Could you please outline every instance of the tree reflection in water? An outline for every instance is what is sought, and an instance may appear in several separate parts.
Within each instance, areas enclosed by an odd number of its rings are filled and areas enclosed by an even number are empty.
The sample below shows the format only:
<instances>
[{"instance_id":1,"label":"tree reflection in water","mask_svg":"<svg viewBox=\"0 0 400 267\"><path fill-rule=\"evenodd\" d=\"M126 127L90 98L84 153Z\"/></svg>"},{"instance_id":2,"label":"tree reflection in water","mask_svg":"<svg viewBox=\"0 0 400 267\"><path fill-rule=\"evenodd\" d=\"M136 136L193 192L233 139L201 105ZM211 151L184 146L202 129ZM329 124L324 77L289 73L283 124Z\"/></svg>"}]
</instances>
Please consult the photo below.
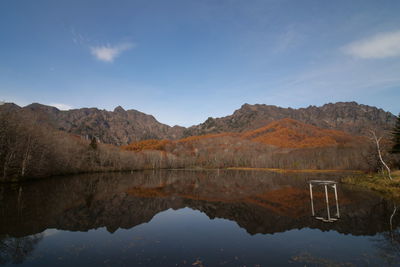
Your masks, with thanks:
<instances>
[{"instance_id":1,"label":"tree reflection in water","mask_svg":"<svg viewBox=\"0 0 400 267\"><path fill-rule=\"evenodd\" d=\"M393 227L395 220L399 220L398 212L398 208L396 204L393 204L393 211L390 217L389 222L390 230L386 232L379 234L379 238L375 240L377 242L377 246L379 250L379 256L384 259L386 263L390 265L397 266L400 262L400 227Z\"/></svg>"},{"instance_id":2,"label":"tree reflection in water","mask_svg":"<svg viewBox=\"0 0 400 267\"><path fill-rule=\"evenodd\" d=\"M28 256L32 253L38 243L42 240L43 236L42 234L37 234L29 236L16 238L17 237L1 236L0 239L0 264L4 264L8 263L17 264L23 263Z\"/></svg>"},{"instance_id":3,"label":"tree reflection in water","mask_svg":"<svg viewBox=\"0 0 400 267\"><path fill-rule=\"evenodd\" d=\"M210 255L206 266L233 258L241 251L249 262L262 263L282 262L291 259L295 265L304 264L318 266L348 266L353 263L357 266L376 266L395 265L400 257L400 211L393 206L393 202L374 193L343 185L337 188L340 204L340 219L330 225L310 217L310 198L307 181L324 179L333 180L340 178L340 173L271 173L252 171L169 171L163 170L129 173L96 174L61 177L29 183L0 186L0 264L32 264L54 266L58 264L58 255L69 255L64 258L66 266L74 266L78 262L83 266L97 266L114 256L114 265L137 265L145 259L152 259L154 264L147 266L173 266L183 255L195 258L202 253ZM322 214L326 211L325 192L316 189L313 193L315 214ZM132 241L127 231L145 236L158 243L137 242L131 247ZM85 245L87 249L84 254L71 255L68 248ZM53 239L47 239L49 228L63 232ZM263 258L267 247L272 251L277 251L273 257ZM202 241L205 231L219 234ZM193 226L196 231L184 231L193 222L200 223ZM197 222L196 211L202 212L201 222ZM230 247L232 252L221 252L220 247ZM228 221L235 222L238 227L230 228ZM180 217L181 213L189 215L182 222ZM210 246L211 239L218 247ZM167 255L168 259L160 257L156 255ZM228 227L220 228L225 222ZM322 253L327 248L330 252Z\"/></svg>"}]
</instances>

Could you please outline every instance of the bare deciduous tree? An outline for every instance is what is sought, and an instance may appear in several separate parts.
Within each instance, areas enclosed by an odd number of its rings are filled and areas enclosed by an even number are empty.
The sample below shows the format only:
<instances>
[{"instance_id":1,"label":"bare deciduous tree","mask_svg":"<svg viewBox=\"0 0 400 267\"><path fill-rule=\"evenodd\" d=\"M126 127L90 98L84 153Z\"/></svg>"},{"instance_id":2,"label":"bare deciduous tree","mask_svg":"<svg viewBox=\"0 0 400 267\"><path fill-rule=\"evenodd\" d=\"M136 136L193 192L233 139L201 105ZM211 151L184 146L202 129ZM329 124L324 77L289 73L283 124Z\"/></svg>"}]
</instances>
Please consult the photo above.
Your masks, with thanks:
<instances>
[{"instance_id":1,"label":"bare deciduous tree","mask_svg":"<svg viewBox=\"0 0 400 267\"><path fill-rule=\"evenodd\" d=\"M371 136L372 134L372 139L375 143L377 148L378 156L381 162L386 169L387 169L388 173L388 177L392 180L391 173L391 171L389 167L384 161L382 157L381 149L380 146L380 142L383 136L377 137L376 132L372 130L370 130Z\"/></svg>"}]
</instances>

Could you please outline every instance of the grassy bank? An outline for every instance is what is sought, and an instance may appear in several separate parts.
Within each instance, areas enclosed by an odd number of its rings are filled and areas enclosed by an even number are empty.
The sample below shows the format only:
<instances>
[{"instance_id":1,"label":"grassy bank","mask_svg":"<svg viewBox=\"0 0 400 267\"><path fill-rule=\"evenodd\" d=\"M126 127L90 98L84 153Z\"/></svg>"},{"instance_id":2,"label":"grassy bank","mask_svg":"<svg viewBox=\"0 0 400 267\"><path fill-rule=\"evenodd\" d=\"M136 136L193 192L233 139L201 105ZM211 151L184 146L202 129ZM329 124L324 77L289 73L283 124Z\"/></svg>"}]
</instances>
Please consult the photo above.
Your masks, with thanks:
<instances>
[{"instance_id":1,"label":"grassy bank","mask_svg":"<svg viewBox=\"0 0 400 267\"><path fill-rule=\"evenodd\" d=\"M387 196L398 199L400 200L400 170L392 173L393 180L390 180L387 175L383 175L379 173L369 174L358 176L351 176L343 178L341 182L348 184L359 186L376 191Z\"/></svg>"}]
</instances>

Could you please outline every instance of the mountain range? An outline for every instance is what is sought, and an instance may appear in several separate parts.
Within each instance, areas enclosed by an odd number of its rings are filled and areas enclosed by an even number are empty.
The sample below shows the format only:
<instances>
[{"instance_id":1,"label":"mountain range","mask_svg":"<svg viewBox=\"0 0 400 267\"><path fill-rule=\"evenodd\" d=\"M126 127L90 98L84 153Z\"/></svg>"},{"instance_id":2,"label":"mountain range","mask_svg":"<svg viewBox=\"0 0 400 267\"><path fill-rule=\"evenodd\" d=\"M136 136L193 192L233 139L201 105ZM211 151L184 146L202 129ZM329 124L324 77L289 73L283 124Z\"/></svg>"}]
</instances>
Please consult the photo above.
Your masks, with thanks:
<instances>
[{"instance_id":1,"label":"mountain range","mask_svg":"<svg viewBox=\"0 0 400 267\"><path fill-rule=\"evenodd\" d=\"M292 130L297 133L299 129L304 129L306 124L313 128L313 137L317 131L319 135L327 141L330 137L330 142L343 133L328 132L324 130L337 130L352 135L360 136L368 134L368 130L387 131L392 129L395 124L396 118L393 114L378 108L353 102L338 102L326 104L320 107L314 106L296 109L279 107L272 105L257 104L253 105L247 104L243 105L231 115L219 118L209 118L203 123L186 128L179 126L170 126L159 122L152 116L133 109L125 110L119 106L112 111L102 110L95 108L85 108L63 111L51 106L34 103L24 107L20 107L12 103L5 103L0 106L0 114L12 111L33 114L37 117L39 121L57 129L79 136L89 138L96 137L100 142L118 145L125 145L142 140L153 139L164 139L175 140L187 137L209 134L226 133L241 133L254 140L261 140L260 133L269 131L271 136L271 129L275 129L271 123L285 119L291 119L283 121L286 126L290 124ZM279 137L279 132L275 131L275 135ZM321 131L325 131L323 135Z\"/></svg>"}]
</instances>

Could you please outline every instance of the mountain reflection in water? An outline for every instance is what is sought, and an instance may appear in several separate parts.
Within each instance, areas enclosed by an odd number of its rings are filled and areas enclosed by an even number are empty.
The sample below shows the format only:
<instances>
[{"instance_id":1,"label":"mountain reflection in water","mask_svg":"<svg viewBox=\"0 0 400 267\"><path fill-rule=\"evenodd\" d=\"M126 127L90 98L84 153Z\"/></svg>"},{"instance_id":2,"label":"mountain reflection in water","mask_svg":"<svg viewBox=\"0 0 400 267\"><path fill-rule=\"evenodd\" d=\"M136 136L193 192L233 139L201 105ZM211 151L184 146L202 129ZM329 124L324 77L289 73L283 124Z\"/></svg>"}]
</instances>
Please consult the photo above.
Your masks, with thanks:
<instances>
[{"instance_id":1,"label":"mountain reflection in water","mask_svg":"<svg viewBox=\"0 0 400 267\"><path fill-rule=\"evenodd\" d=\"M286 174L252 171L149 171L145 172L85 175L62 177L21 184L0 185L0 264L24 263L30 266L47 264L97 266L100 262L106 266L124 265L135 266L212 266L216 265L233 266L249 266L271 264L282 266L315 266L348 266L342 264L362 264L366 262L380 264L397 265L400 253L399 215L394 211L395 205L390 201L370 192L342 185L338 186L340 209L340 219L334 223L324 223L311 217L310 197L307 181L313 179L337 179L343 175L337 173L321 174ZM314 194L314 209L322 214L326 209L324 192L316 190ZM335 244L345 249L327 254L322 251L324 245L330 250ZM65 258L67 246L79 246L78 252ZM135 236L133 246L128 245L132 240L125 239L130 235ZM373 253L363 258L361 253ZM126 255L120 251L132 251ZM81 251L92 251L85 254Z\"/></svg>"}]
</instances>

